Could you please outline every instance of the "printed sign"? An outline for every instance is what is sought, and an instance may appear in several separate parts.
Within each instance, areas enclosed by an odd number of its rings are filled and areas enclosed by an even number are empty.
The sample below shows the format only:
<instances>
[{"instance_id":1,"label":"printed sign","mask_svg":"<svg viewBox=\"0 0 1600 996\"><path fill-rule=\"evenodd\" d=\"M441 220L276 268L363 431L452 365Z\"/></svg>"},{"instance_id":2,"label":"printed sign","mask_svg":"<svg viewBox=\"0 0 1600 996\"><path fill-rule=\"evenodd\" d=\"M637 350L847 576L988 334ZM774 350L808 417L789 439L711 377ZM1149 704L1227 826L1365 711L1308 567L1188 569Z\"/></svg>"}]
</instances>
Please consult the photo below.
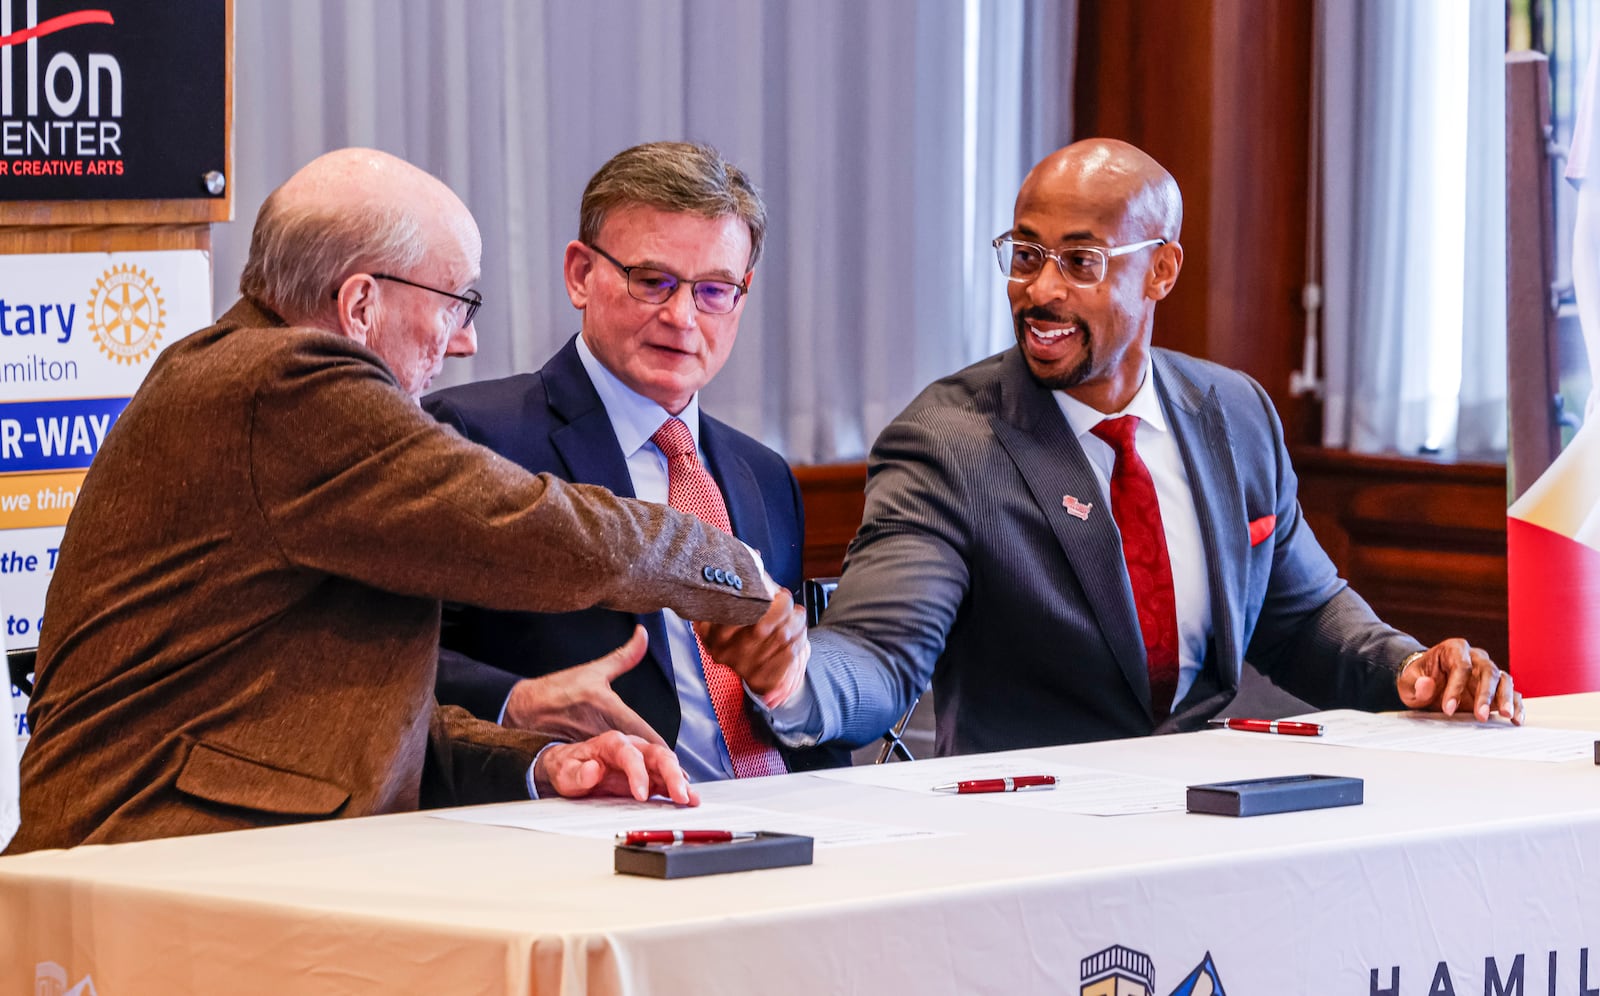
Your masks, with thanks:
<instances>
[{"instance_id":1,"label":"printed sign","mask_svg":"<svg viewBox=\"0 0 1600 996\"><path fill-rule=\"evenodd\" d=\"M0 620L6 649L36 647L45 598L63 530L89 465L159 352L178 338L211 324L212 314L209 255L203 251L181 251L0 256ZM26 742L25 698L13 690L19 744Z\"/></svg>"},{"instance_id":2,"label":"printed sign","mask_svg":"<svg viewBox=\"0 0 1600 996\"><path fill-rule=\"evenodd\" d=\"M0 200L182 199L221 196L226 159L227 49L225 0L0 0Z\"/></svg>"}]
</instances>

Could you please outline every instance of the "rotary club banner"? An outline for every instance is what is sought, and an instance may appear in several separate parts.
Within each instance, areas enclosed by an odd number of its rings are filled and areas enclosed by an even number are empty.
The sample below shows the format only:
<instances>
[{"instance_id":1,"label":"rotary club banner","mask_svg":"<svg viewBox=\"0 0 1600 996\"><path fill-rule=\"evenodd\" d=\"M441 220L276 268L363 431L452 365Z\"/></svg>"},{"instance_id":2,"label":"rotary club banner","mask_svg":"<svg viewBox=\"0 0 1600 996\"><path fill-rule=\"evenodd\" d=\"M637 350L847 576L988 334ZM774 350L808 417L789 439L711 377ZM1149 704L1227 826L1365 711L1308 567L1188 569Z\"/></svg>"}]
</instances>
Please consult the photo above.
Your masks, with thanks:
<instances>
[{"instance_id":1,"label":"rotary club banner","mask_svg":"<svg viewBox=\"0 0 1600 996\"><path fill-rule=\"evenodd\" d=\"M212 322L209 255L203 251L178 251L0 256L0 612L6 649L34 647L61 535L90 462L155 359L168 344ZM13 710L18 746L26 742L25 698L13 687ZM0 802L0 832L7 816Z\"/></svg>"}]
</instances>

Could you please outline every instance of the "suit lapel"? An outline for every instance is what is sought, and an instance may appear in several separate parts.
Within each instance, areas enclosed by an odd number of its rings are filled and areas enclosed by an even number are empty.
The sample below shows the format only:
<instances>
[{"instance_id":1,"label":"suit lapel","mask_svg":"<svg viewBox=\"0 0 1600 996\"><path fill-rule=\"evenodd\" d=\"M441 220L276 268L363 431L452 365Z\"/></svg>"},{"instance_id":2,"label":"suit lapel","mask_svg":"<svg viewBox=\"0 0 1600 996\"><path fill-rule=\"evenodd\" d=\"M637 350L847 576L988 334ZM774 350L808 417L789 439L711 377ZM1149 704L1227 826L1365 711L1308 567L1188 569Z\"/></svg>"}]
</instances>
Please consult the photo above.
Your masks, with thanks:
<instances>
[{"instance_id":1,"label":"suit lapel","mask_svg":"<svg viewBox=\"0 0 1600 996\"><path fill-rule=\"evenodd\" d=\"M1037 386L1018 351L1011 350L1002 361L997 415L990 419L995 435L1017 466L1031 494L1054 533L1079 582L1089 606L1127 680L1148 711L1150 707L1149 679L1145 651L1114 518L1086 456L1050 392ZM1068 496L1095 506L1084 520L1069 514L1063 503Z\"/></svg>"},{"instance_id":2,"label":"suit lapel","mask_svg":"<svg viewBox=\"0 0 1600 996\"><path fill-rule=\"evenodd\" d=\"M567 467L569 480L602 486L622 497L635 497L632 480L609 417L579 358L575 337L546 364L541 372L553 416L550 443Z\"/></svg>"},{"instance_id":3,"label":"suit lapel","mask_svg":"<svg viewBox=\"0 0 1600 996\"><path fill-rule=\"evenodd\" d=\"M1216 666L1225 687L1238 688L1241 657L1240 637L1249 545L1247 515L1225 414L1213 387L1203 391L1158 350L1154 354L1157 389L1177 440L1195 504L1206 555L1212 610L1212 636L1216 649Z\"/></svg>"},{"instance_id":4,"label":"suit lapel","mask_svg":"<svg viewBox=\"0 0 1600 996\"><path fill-rule=\"evenodd\" d=\"M618 496L636 498L630 472L608 415L578 355L575 335L541 370L553 419L549 439L565 466L568 480L603 486ZM649 655L667 684L667 692L675 706L677 700L664 618L660 612L635 615L635 619L647 629ZM676 729L662 732L669 742L676 742Z\"/></svg>"},{"instance_id":5,"label":"suit lapel","mask_svg":"<svg viewBox=\"0 0 1600 996\"><path fill-rule=\"evenodd\" d=\"M706 414L701 410L700 446L706 457L709 471L722 490L733 533L746 544L763 551L764 557L771 548L771 537L762 494L754 474L747 462L728 445L728 428Z\"/></svg>"}]
</instances>

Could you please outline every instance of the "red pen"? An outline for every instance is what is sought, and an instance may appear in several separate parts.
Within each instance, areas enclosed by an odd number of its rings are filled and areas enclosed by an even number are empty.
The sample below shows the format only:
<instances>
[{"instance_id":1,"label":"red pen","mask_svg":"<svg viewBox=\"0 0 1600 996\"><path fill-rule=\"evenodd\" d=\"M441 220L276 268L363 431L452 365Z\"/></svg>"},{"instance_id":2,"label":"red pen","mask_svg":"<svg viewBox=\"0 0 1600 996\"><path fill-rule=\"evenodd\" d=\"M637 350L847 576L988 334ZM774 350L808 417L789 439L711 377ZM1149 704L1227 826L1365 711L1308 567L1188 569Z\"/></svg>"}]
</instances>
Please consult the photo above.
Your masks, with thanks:
<instances>
[{"instance_id":1,"label":"red pen","mask_svg":"<svg viewBox=\"0 0 1600 996\"><path fill-rule=\"evenodd\" d=\"M725 843L734 841L754 839L757 835L752 832L736 832L721 830L636 830L616 835L617 842L631 846L655 844L706 843Z\"/></svg>"},{"instance_id":2,"label":"red pen","mask_svg":"<svg viewBox=\"0 0 1600 996\"><path fill-rule=\"evenodd\" d=\"M942 792L952 792L956 794L972 794L1006 792L1034 788L1047 789L1054 788L1057 782L1056 777L1051 775L1029 775L987 779L967 780L934 786L932 790Z\"/></svg>"},{"instance_id":3,"label":"red pen","mask_svg":"<svg viewBox=\"0 0 1600 996\"><path fill-rule=\"evenodd\" d=\"M1320 724L1303 722L1240 718L1219 719L1210 719L1210 725L1239 731L1299 736L1322 736L1324 727Z\"/></svg>"}]
</instances>

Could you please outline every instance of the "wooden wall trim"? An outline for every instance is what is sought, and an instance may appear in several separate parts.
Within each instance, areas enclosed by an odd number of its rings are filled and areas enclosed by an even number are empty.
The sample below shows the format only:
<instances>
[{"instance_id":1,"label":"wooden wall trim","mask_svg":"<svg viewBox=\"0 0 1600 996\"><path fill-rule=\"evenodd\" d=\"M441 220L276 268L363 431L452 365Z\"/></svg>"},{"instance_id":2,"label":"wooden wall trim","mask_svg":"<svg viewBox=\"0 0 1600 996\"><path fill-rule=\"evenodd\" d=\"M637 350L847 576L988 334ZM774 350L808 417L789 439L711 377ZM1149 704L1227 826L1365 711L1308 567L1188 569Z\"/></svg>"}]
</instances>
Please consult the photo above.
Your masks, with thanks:
<instances>
[{"instance_id":1,"label":"wooden wall trim","mask_svg":"<svg viewBox=\"0 0 1600 996\"><path fill-rule=\"evenodd\" d=\"M0 227L0 254L76 252L127 252L161 250L211 250L211 226L207 224L190 225L126 225L95 227L87 226Z\"/></svg>"},{"instance_id":2,"label":"wooden wall trim","mask_svg":"<svg viewBox=\"0 0 1600 996\"><path fill-rule=\"evenodd\" d=\"M1503 667L1509 660L1506 557L1506 466L1496 463L1460 463L1358 454L1305 446L1294 451L1293 460L1300 479L1300 499L1306 520L1342 574L1387 622L1429 644L1456 635L1486 649Z\"/></svg>"},{"instance_id":3,"label":"wooden wall trim","mask_svg":"<svg viewBox=\"0 0 1600 996\"><path fill-rule=\"evenodd\" d=\"M1559 360L1556 348L1556 325L1553 184L1547 148L1550 132L1550 89L1547 58L1540 53L1520 52L1507 55L1506 76L1507 244L1507 362L1510 452L1515 455L1513 493L1518 497L1552 464L1561 451L1561 431L1554 402L1560 388Z\"/></svg>"}]
</instances>

